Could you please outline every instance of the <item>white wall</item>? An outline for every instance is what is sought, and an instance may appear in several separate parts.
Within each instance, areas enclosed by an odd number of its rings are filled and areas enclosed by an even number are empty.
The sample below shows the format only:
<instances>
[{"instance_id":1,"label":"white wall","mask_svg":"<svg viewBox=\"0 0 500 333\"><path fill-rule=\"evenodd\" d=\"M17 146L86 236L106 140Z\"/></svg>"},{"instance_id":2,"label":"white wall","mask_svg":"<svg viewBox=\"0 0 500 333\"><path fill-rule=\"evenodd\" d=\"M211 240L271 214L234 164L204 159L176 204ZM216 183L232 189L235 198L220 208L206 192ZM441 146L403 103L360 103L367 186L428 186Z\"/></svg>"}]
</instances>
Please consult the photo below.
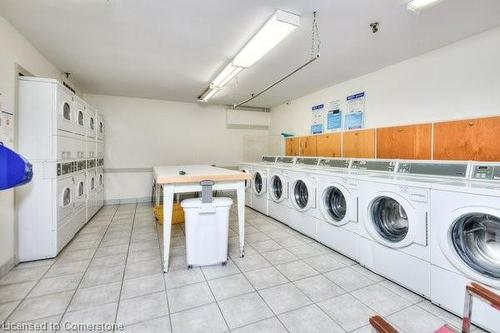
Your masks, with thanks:
<instances>
[{"instance_id":1,"label":"white wall","mask_svg":"<svg viewBox=\"0 0 500 333\"><path fill-rule=\"evenodd\" d=\"M151 168L156 165L211 164L226 166L237 166L244 156L243 141L248 136L259 135L264 136L268 134L268 130L254 130L226 129L226 115L224 107L145 99L97 95L84 95L85 100L99 109L104 115L106 124L105 153L105 169ZM144 171L140 172L106 172L105 199L110 200L141 198L150 196L152 179L151 172Z\"/></svg>"},{"instance_id":2,"label":"white wall","mask_svg":"<svg viewBox=\"0 0 500 333\"><path fill-rule=\"evenodd\" d=\"M277 134L284 131L299 135L309 135L311 116L311 106L339 99L345 100L348 95L362 91L367 93L365 127L372 127L484 116L500 114L500 31L499 27L425 54L382 69L378 71L325 89L297 99L272 109L270 134Z\"/></svg>"},{"instance_id":3,"label":"white wall","mask_svg":"<svg viewBox=\"0 0 500 333\"><path fill-rule=\"evenodd\" d=\"M2 108L6 111L15 112L16 104L16 64L20 65L34 75L59 79L61 75L60 71L54 66L42 55L21 35L15 30L16 29L0 16L0 93L2 93ZM14 194L14 190L0 191L0 275L3 273L1 268L5 269L12 264L16 246L15 225Z\"/></svg>"}]
</instances>

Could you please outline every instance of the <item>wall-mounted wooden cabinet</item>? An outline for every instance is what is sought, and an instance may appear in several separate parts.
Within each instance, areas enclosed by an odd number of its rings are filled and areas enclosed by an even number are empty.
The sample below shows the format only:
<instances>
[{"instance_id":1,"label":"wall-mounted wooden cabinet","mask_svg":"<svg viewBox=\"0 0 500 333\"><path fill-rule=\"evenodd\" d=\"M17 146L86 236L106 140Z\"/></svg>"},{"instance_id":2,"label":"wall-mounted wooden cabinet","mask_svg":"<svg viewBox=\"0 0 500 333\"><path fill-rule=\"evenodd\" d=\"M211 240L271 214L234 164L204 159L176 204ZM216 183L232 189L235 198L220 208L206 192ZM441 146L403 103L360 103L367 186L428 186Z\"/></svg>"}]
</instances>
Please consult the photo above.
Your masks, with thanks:
<instances>
[{"instance_id":1,"label":"wall-mounted wooden cabinet","mask_svg":"<svg viewBox=\"0 0 500 333\"><path fill-rule=\"evenodd\" d=\"M317 145L316 151L317 149L317 156L326 157L341 157L342 148L341 147L341 133L332 133L330 134L320 135L316 137L317 142L316 147Z\"/></svg>"},{"instance_id":2,"label":"wall-mounted wooden cabinet","mask_svg":"<svg viewBox=\"0 0 500 333\"><path fill-rule=\"evenodd\" d=\"M432 151L432 124L420 124L418 125L400 126L383 128L379 128L376 130L377 134L377 158L398 159L432 159L431 149Z\"/></svg>"},{"instance_id":3,"label":"wall-mounted wooden cabinet","mask_svg":"<svg viewBox=\"0 0 500 333\"><path fill-rule=\"evenodd\" d=\"M306 136L308 137L304 137L300 138L300 150L299 155L302 156L317 156L317 137L315 136Z\"/></svg>"},{"instance_id":4,"label":"wall-mounted wooden cabinet","mask_svg":"<svg viewBox=\"0 0 500 333\"><path fill-rule=\"evenodd\" d=\"M343 157L362 158L375 158L375 129L369 129L365 130L350 131L343 132Z\"/></svg>"},{"instance_id":5,"label":"wall-mounted wooden cabinet","mask_svg":"<svg viewBox=\"0 0 500 333\"><path fill-rule=\"evenodd\" d=\"M296 137L298 138L289 138L285 140L285 152L286 156L297 156L299 155L300 145L300 138Z\"/></svg>"},{"instance_id":6,"label":"wall-mounted wooden cabinet","mask_svg":"<svg viewBox=\"0 0 500 333\"><path fill-rule=\"evenodd\" d=\"M433 144L434 154L434 159L447 160L466 160L489 161L500 161L500 147L498 138L500 134L500 117L485 118L446 122L434 123L434 140Z\"/></svg>"}]
</instances>

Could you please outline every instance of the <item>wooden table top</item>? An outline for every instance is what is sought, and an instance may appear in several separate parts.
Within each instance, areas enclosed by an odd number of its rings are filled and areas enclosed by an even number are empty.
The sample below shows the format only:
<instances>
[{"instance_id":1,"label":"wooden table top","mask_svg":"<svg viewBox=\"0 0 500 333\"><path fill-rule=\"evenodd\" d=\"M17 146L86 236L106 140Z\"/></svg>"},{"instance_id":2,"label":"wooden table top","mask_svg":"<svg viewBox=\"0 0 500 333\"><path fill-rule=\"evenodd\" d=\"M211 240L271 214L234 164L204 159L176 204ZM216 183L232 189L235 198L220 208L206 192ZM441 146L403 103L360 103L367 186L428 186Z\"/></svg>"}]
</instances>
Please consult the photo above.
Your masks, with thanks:
<instances>
[{"instance_id":1,"label":"wooden table top","mask_svg":"<svg viewBox=\"0 0 500 333\"><path fill-rule=\"evenodd\" d=\"M181 165L179 166L161 166L153 167L154 178L157 184L173 184L194 183L198 183L204 180L211 180L216 182L225 181L249 180L251 177L248 173L205 165ZM186 175L180 175L179 171L184 171Z\"/></svg>"}]
</instances>

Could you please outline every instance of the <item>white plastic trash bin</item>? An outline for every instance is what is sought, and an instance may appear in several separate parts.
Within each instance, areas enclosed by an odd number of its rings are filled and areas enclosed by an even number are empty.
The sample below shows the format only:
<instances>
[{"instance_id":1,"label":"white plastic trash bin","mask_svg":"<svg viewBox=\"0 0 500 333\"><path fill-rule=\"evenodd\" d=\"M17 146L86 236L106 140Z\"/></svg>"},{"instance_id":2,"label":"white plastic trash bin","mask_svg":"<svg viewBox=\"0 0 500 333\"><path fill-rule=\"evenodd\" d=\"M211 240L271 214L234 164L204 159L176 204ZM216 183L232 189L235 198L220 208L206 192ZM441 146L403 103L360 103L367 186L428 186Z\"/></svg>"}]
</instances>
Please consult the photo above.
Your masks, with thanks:
<instances>
[{"instance_id":1,"label":"white plastic trash bin","mask_svg":"<svg viewBox=\"0 0 500 333\"><path fill-rule=\"evenodd\" d=\"M226 264L228 253L228 243L229 211L233 202L231 198L218 197L209 203L203 203L200 198L183 200L180 205L184 208L185 220L186 250L187 267L211 265L221 263Z\"/></svg>"}]
</instances>

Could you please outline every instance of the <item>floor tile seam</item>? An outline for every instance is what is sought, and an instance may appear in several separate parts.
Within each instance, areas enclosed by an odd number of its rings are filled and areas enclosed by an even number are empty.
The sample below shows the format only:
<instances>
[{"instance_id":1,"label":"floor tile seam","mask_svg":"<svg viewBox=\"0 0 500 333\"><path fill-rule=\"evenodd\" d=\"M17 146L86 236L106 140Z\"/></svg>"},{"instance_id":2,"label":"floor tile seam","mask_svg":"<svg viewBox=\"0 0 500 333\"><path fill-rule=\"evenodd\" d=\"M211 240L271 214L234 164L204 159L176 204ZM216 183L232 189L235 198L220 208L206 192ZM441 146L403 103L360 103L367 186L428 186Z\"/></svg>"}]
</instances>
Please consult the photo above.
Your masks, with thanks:
<instances>
[{"instance_id":1,"label":"floor tile seam","mask_svg":"<svg viewBox=\"0 0 500 333\"><path fill-rule=\"evenodd\" d=\"M122 274L120 290L118 300L117 308L115 314L114 321L116 324L118 316L120 307L120 306L123 289L124 282L125 280L125 276L127 268L128 259L130 251L132 232L130 232L128 244L128 250L126 254L125 262L124 267ZM137 204L135 204L134 209L134 211L132 221L131 229L132 231L135 221L135 217L137 210Z\"/></svg>"},{"instance_id":2,"label":"floor tile seam","mask_svg":"<svg viewBox=\"0 0 500 333\"><path fill-rule=\"evenodd\" d=\"M79 282L68 303L64 311L61 316L60 320L58 322L60 325L68 309L80 287L81 286L86 274L90 267L92 261L95 257L96 252L97 254L97 249L101 243L103 238L101 238L97 247L84 272L83 273L82 277ZM107 225L105 233L106 233L110 226L112 222L114 215L117 211L118 209L117 207L111 219L109 224Z\"/></svg>"},{"instance_id":3,"label":"floor tile seam","mask_svg":"<svg viewBox=\"0 0 500 333\"><path fill-rule=\"evenodd\" d=\"M11 317L12 315L27 298L26 296L28 296L46 275L57 261L57 258L42 275L39 279L35 280L36 281L33 286L23 298L19 300L19 302L14 309L12 309L4 321L8 321ZM87 270L90 265L90 261L87 266ZM83 280L83 274L82 277L79 283ZM68 307L70 303L69 302L66 308ZM95 254L96 250L95 252L94 250L94 256ZM69 275L71 274L66 274Z\"/></svg>"},{"instance_id":4,"label":"floor tile seam","mask_svg":"<svg viewBox=\"0 0 500 333\"><path fill-rule=\"evenodd\" d=\"M227 320L220 306L219 301L216 297L209 282L208 282L209 280L207 279L205 274L201 268L200 269L200 270L210 291L213 298L216 304L221 315L228 330L232 330L231 329Z\"/></svg>"},{"instance_id":5,"label":"floor tile seam","mask_svg":"<svg viewBox=\"0 0 500 333\"><path fill-rule=\"evenodd\" d=\"M157 234L157 241L160 252L161 270L165 294L165 297L167 304L169 314L169 318L170 332L173 332L173 327L171 315L171 308L169 299L168 294L168 289L167 287L166 274L168 274L164 272L164 259L163 254L164 250L162 247L163 239L163 235L160 235L159 226L155 220L155 230ZM163 227L165 227L165 224L163 224ZM170 263L170 257L169 259L169 265ZM170 256L170 252L169 250L169 254Z\"/></svg>"}]
</instances>

